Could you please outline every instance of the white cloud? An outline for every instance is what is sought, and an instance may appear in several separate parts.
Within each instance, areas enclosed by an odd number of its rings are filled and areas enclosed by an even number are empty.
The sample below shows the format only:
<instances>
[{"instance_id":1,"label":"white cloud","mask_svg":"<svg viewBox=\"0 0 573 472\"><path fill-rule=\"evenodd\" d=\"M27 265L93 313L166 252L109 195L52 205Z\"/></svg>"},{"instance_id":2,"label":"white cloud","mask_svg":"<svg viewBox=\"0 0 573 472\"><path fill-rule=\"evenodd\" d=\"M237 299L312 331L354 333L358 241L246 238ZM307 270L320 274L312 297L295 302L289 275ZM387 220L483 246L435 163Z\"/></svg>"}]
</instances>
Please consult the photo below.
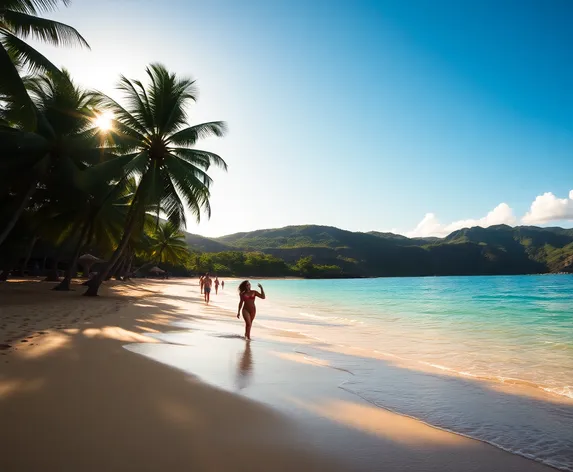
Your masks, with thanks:
<instances>
[{"instance_id":1,"label":"white cloud","mask_svg":"<svg viewBox=\"0 0 573 472\"><path fill-rule=\"evenodd\" d=\"M512 226L518 224L518 221L509 205L502 202L485 216L479 219L458 220L448 224L442 224L434 213L427 213L424 217L412 231L401 233L409 237L444 237L459 229L478 226L485 228L493 225L504 224ZM555 221L573 220L573 190L571 190L567 198L558 198L550 191L536 197L532 203L529 210L521 219L520 223L528 225L546 224Z\"/></svg>"},{"instance_id":2,"label":"white cloud","mask_svg":"<svg viewBox=\"0 0 573 472\"><path fill-rule=\"evenodd\" d=\"M497 206L484 217L477 219L473 219L459 220L445 225L440 222L434 213L427 213L422 220L413 231L407 232L405 236L412 237L426 237L431 236L444 237L456 230L468 227L480 226L485 228L494 225L502 224L515 225L517 221L512 209L506 203L502 203Z\"/></svg>"},{"instance_id":3,"label":"white cloud","mask_svg":"<svg viewBox=\"0 0 573 472\"><path fill-rule=\"evenodd\" d=\"M571 190L567 198L557 198L552 192L547 192L542 195L536 197L531 205L530 209L522 219L522 223L527 224L540 224L547 223L551 221L566 220L573 220L573 190Z\"/></svg>"}]
</instances>

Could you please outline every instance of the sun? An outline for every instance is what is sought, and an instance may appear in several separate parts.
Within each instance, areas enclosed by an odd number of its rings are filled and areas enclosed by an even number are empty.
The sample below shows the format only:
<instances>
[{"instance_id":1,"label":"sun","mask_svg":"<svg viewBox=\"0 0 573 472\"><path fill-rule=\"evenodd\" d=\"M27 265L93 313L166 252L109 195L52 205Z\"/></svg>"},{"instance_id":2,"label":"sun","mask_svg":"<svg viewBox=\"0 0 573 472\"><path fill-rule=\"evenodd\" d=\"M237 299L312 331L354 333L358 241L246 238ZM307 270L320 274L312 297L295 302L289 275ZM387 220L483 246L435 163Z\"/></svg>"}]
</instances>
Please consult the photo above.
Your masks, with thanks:
<instances>
[{"instance_id":1,"label":"sun","mask_svg":"<svg viewBox=\"0 0 573 472\"><path fill-rule=\"evenodd\" d=\"M94 122L95 126L99 128L102 131L108 131L112 129L113 119L114 117L112 112L105 111L100 114L95 118Z\"/></svg>"}]
</instances>

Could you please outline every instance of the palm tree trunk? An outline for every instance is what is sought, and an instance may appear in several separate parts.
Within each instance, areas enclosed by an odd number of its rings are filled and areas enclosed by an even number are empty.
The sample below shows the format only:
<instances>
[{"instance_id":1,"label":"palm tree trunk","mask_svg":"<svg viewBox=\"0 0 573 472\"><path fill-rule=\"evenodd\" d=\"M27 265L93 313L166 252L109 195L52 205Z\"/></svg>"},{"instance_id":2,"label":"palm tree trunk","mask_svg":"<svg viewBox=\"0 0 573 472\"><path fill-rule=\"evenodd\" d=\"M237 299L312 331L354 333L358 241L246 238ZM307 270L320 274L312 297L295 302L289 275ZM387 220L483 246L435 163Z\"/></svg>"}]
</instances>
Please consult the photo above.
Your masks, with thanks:
<instances>
[{"instance_id":1,"label":"palm tree trunk","mask_svg":"<svg viewBox=\"0 0 573 472\"><path fill-rule=\"evenodd\" d=\"M109 281L111 278L115 276L123 262L123 253L120 257L108 272L107 277L106 275L105 281Z\"/></svg>"},{"instance_id":2,"label":"palm tree trunk","mask_svg":"<svg viewBox=\"0 0 573 472\"><path fill-rule=\"evenodd\" d=\"M126 265L124 273L122 275L123 280L125 281L125 280L130 278L134 256L133 254L130 254L127 265Z\"/></svg>"},{"instance_id":3,"label":"palm tree trunk","mask_svg":"<svg viewBox=\"0 0 573 472\"><path fill-rule=\"evenodd\" d=\"M48 270L47 275L44 281L49 282L59 282L58 268L62 253L63 249L61 247L56 253L53 258L53 263L52 267Z\"/></svg>"},{"instance_id":4,"label":"palm tree trunk","mask_svg":"<svg viewBox=\"0 0 573 472\"><path fill-rule=\"evenodd\" d=\"M30 199L36 190L38 180L34 179L24 195L19 205L16 209L12 217L0 235L0 246L5 241L8 236L15 226L20 217L25 209Z\"/></svg>"},{"instance_id":5,"label":"palm tree trunk","mask_svg":"<svg viewBox=\"0 0 573 472\"><path fill-rule=\"evenodd\" d=\"M85 239L84 246L84 247L88 248L94 236L95 229L95 225L94 224L90 224L89 232L88 233ZM87 263L82 264L82 270L84 279L86 277L90 278L89 277L90 270L93 264L93 262L89 263L85 262Z\"/></svg>"},{"instance_id":6,"label":"palm tree trunk","mask_svg":"<svg viewBox=\"0 0 573 472\"><path fill-rule=\"evenodd\" d=\"M137 220L134 210L131 215L128 215L129 220L124 230L124 233L121 240L110 261L105 265L103 269L98 275L88 282L88 290L83 294L86 296L97 296L98 294L99 288L119 259L128 245L130 239L135 227Z\"/></svg>"},{"instance_id":7,"label":"palm tree trunk","mask_svg":"<svg viewBox=\"0 0 573 472\"><path fill-rule=\"evenodd\" d=\"M18 261L19 263L19 258L11 253L7 253L0 262L0 281L7 281L11 271L19 266ZM14 275L14 273L11 274Z\"/></svg>"},{"instance_id":8,"label":"palm tree trunk","mask_svg":"<svg viewBox=\"0 0 573 472\"><path fill-rule=\"evenodd\" d=\"M34 236L31 241L26 254L23 262L21 266L21 271L23 276L25 271L31 257L34 248L37 242L40 238L39 236Z\"/></svg>"},{"instance_id":9,"label":"palm tree trunk","mask_svg":"<svg viewBox=\"0 0 573 472\"><path fill-rule=\"evenodd\" d=\"M129 256L129 254L126 254L123 259L121 264L115 274L115 279L118 280L122 280L123 275L128 264Z\"/></svg>"},{"instance_id":10,"label":"palm tree trunk","mask_svg":"<svg viewBox=\"0 0 573 472\"><path fill-rule=\"evenodd\" d=\"M64 279L52 290L61 291L69 291L70 289L71 280L76 270L77 265L81 250L83 246L86 235L92 225L88 218L84 223L71 260L67 270Z\"/></svg>"},{"instance_id":11,"label":"palm tree trunk","mask_svg":"<svg viewBox=\"0 0 573 472\"><path fill-rule=\"evenodd\" d=\"M98 275L88 282L88 289L84 294L84 296L97 296L101 285L124 252L128 245L132 234L136 225L141 203L141 195L145 190L146 176L145 174L142 178L134 195L132 203L126 219L126 224L122 238L111 259L98 274Z\"/></svg>"},{"instance_id":12,"label":"palm tree trunk","mask_svg":"<svg viewBox=\"0 0 573 472\"><path fill-rule=\"evenodd\" d=\"M142 178L134 195L132 203L126 219L126 224L122 238L111 259L104 267L102 271L98 275L88 282L88 289L83 296L97 296L99 288L128 246L131 237L137 222L137 217L140 212L140 206L144 204L141 200L141 194L145 192L147 179L145 174Z\"/></svg>"},{"instance_id":13,"label":"palm tree trunk","mask_svg":"<svg viewBox=\"0 0 573 472\"><path fill-rule=\"evenodd\" d=\"M11 265L11 260L7 259L3 263L0 267L0 282L4 282L7 281L8 277L12 264Z\"/></svg>"}]
</instances>

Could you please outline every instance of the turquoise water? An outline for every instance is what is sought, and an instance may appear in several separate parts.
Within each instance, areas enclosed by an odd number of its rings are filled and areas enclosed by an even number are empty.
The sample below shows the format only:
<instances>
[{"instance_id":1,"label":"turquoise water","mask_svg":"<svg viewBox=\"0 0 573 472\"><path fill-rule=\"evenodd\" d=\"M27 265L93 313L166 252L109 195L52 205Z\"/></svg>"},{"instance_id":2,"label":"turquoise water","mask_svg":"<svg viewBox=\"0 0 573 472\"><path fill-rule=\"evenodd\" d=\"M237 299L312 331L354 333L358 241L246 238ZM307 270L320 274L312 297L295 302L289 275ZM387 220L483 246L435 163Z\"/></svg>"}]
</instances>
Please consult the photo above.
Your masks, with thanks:
<instances>
[{"instance_id":1,"label":"turquoise water","mask_svg":"<svg viewBox=\"0 0 573 472\"><path fill-rule=\"evenodd\" d=\"M299 332L315 340L313 344L301 344L296 350L352 373L352 377L340 387L376 405L414 417L438 427L473 437L564 470L573 470L573 276L537 276L397 278L342 280L279 280L263 281L268 299L259 303L257 323L273 328ZM235 289L236 283L228 281L225 292ZM350 348L354 354L349 355L343 348Z\"/></svg>"},{"instance_id":2,"label":"turquoise water","mask_svg":"<svg viewBox=\"0 0 573 472\"><path fill-rule=\"evenodd\" d=\"M451 277L332 280L273 280L264 282L271 305L275 303L301 319L285 322L283 316L265 324L290 329L295 325L305 334L320 337L328 333L329 339L354 347L371 348L380 352L454 371L464 375L472 375L508 382L521 381L573 399L573 276L501 276L497 277ZM335 325L326 330L321 326L314 327L304 319L333 320Z\"/></svg>"}]
</instances>

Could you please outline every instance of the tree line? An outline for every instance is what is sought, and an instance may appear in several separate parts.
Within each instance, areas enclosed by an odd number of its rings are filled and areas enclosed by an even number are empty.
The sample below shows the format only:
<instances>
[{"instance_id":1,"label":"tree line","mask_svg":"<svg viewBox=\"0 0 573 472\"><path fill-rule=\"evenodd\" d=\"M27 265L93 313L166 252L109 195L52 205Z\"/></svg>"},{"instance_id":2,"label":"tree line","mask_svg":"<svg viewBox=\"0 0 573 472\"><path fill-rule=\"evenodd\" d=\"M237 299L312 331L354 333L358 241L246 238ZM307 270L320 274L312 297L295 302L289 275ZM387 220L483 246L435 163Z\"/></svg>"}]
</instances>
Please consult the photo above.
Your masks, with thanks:
<instances>
[{"instance_id":1,"label":"tree line","mask_svg":"<svg viewBox=\"0 0 573 472\"><path fill-rule=\"evenodd\" d=\"M336 265L315 264L312 257L302 257L293 264L289 264L280 258L260 252L225 251L216 253L193 253L187 267L194 274L210 273L228 276L257 276L278 277L289 276L326 278L331 277L340 277L344 275L342 269Z\"/></svg>"}]
</instances>

